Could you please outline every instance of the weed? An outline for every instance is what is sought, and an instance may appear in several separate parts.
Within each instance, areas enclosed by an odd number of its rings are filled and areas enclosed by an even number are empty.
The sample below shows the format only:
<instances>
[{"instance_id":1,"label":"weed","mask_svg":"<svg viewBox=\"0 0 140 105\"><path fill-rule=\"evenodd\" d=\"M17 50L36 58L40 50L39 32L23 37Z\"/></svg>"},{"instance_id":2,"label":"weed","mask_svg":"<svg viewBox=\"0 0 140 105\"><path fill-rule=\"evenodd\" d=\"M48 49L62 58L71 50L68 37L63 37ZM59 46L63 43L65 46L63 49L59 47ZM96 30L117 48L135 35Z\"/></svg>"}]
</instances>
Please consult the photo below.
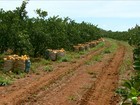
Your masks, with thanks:
<instances>
[{"instance_id":1,"label":"weed","mask_svg":"<svg viewBox=\"0 0 140 105\"><path fill-rule=\"evenodd\" d=\"M105 55L106 54L111 53L110 49L108 48L104 50Z\"/></svg>"},{"instance_id":2,"label":"weed","mask_svg":"<svg viewBox=\"0 0 140 105\"><path fill-rule=\"evenodd\" d=\"M90 65L94 63L90 61L86 61L85 63L86 65Z\"/></svg>"},{"instance_id":3,"label":"weed","mask_svg":"<svg viewBox=\"0 0 140 105\"><path fill-rule=\"evenodd\" d=\"M104 46L106 44L104 42L100 42L97 46L92 48L91 50L97 50L99 48Z\"/></svg>"},{"instance_id":4,"label":"weed","mask_svg":"<svg viewBox=\"0 0 140 105\"><path fill-rule=\"evenodd\" d=\"M100 62L103 57L103 53L100 53L100 55L93 56L91 60L85 62L85 64L90 65L95 63L98 62ZM95 61L96 61L96 62L95 62Z\"/></svg>"},{"instance_id":5,"label":"weed","mask_svg":"<svg viewBox=\"0 0 140 105\"><path fill-rule=\"evenodd\" d=\"M5 78L2 76L0 76L0 86L3 86L11 84L12 81L10 79L6 78Z\"/></svg>"},{"instance_id":6,"label":"weed","mask_svg":"<svg viewBox=\"0 0 140 105\"><path fill-rule=\"evenodd\" d=\"M80 51L79 54L82 55L86 54L87 51Z\"/></svg>"},{"instance_id":7,"label":"weed","mask_svg":"<svg viewBox=\"0 0 140 105\"><path fill-rule=\"evenodd\" d=\"M98 55L96 56L95 56L91 59L94 61L101 61L102 55Z\"/></svg>"},{"instance_id":8,"label":"weed","mask_svg":"<svg viewBox=\"0 0 140 105\"><path fill-rule=\"evenodd\" d=\"M12 73L8 74L10 73L5 74L10 77L12 79L16 78L17 79L24 78L26 75L27 74L23 72L17 73L10 72Z\"/></svg>"},{"instance_id":9,"label":"weed","mask_svg":"<svg viewBox=\"0 0 140 105\"><path fill-rule=\"evenodd\" d=\"M52 64L51 63L51 61L49 60L43 59L42 58L40 63L44 65Z\"/></svg>"},{"instance_id":10,"label":"weed","mask_svg":"<svg viewBox=\"0 0 140 105\"><path fill-rule=\"evenodd\" d=\"M23 73L19 74L20 79L21 78L24 78L26 75L26 73Z\"/></svg>"},{"instance_id":11,"label":"weed","mask_svg":"<svg viewBox=\"0 0 140 105\"><path fill-rule=\"evenodd\" d=\"M76 101L77 99L77 97L73 95L71 95L67 98L72 101Z\"/></svg>"},{"instance_id":12,"label":"weed","mask_svg":"<svg viewBox=\"0 0 140 105\"><path fill-rule=\"evenodd\" d=\"M75 54L75 58L80 58L80 54Z\"/></svg>"},{"instance_id":13,"label":"weed","mask_svg":"<svg viewBox=\"0 0 140 105\"><path fill-rule=\"evenodd\" d=\"M35 73L37 72L37 68L42 64L35 62L33 64L32 62L31 70L34 74Z\"/></svg>"},{"instance_id":14,"label":"weed","mask_svg":"<svg viewBox=\"0 0 140 105\"><path fill-rule=\"evenodd\" d=\"M34 57L34 59L34 62L32 63L31 70L34 74L35 73L37 72L37 68L41 66L42 65L43 66L44 65L48 65L49 63L49 66L52 62L49 60L39 58L37 59L36 57L36 61Z\"/></svg>"},{"instance_id":15,"label":"weed","mask_svg":"<svg viewBox=\"0 0 140 105\"><path fill-rule=\"evenodd\" d=\"M45 71L49 72L53 71L53 67L50 65L49 65L45 67Z\"/></svg>"},{"instance_id":16,"label":"weed","mask_svg":"<svg viewBox=\"0 0 140 105\"><path fill-rule=\"evenodd\" d=\"M12 72L16 74L20 74L19 75L23 73L25 71L23 71L19 69L14 69Z\"/></svg>"},{"instance_id":17,"label":"weed","mask_svg":"<svg viewBox=\"0 0 140 105\"><path fill-rule=\"evenodd\" d=\"M59 62L67 62L71 61L71 57L69 56L63 56L65 57L61 57L59 60Z\"/></svg>"}]
</instances>

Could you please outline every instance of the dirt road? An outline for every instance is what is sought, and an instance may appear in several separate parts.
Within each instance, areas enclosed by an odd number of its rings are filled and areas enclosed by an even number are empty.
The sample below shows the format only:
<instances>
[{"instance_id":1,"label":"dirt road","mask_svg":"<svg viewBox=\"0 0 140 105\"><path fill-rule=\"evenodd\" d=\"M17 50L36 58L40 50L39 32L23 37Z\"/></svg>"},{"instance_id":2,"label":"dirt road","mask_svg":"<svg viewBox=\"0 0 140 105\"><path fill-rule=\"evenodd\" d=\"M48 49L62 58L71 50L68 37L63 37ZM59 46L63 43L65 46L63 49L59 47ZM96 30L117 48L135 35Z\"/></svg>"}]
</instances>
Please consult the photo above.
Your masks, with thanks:
<instances>
[{"instance_id":1,"label":"dirt road","mask_svg":"<svg viewBox=\"0 0 140 105\"><path fill-rule=\"evenodd\" d=\"M120 45L119 46L119 47L115 53L103 53L103 51L112 45L107 42L105 46L96 50L92 51L78 59L77 58L74 62L60 63L59 65L55 66L54 71L53 71L49 73L43 73L39 75L31 75L19 80L11 85L9 86L0 88L0 105L116 105L117 102L114 97L115 97L115 89L116 89L118 85L119 73L119 66L120 66L124 56L125 50L124 46ZM92 60L93 56L101 55L102 53L103 57L98 61L94 61L93 63ZM92 62L88 64L87 62Z\"/></svg>"}]
</instances>

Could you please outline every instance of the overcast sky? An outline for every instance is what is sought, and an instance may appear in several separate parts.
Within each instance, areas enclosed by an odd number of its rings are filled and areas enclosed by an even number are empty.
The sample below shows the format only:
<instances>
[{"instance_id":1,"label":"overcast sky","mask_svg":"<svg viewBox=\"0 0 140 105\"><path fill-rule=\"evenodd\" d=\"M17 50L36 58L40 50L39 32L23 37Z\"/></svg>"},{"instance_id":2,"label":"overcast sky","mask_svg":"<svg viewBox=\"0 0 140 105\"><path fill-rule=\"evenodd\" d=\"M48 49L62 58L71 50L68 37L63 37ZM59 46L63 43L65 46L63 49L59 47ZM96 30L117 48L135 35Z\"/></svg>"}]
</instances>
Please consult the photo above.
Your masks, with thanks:
<instances>
[{"instance_id":1,"label":"overcast sky","mask_svg":"<svg viewBox=\"0 0 140 105\"><path fill-rule=\"evenodd\" d=\"M77 22L83 22L81 21L89 22L95 25L98 25L98 27L108 30L117 31L125 31L129 28L133 27L137 24L140 25L140 1L138 0L30 0L27 6L28 15L31 17L36 17L36 15L34 12L37 8L41 8L42 10L46 10L48 13L48 17L56 15L58 15L61 17L69 17ZM12 10L21 5L22 1L23 0L0 0L0 8L2 8L5 10Z\"/></svg>"}]
</instances>

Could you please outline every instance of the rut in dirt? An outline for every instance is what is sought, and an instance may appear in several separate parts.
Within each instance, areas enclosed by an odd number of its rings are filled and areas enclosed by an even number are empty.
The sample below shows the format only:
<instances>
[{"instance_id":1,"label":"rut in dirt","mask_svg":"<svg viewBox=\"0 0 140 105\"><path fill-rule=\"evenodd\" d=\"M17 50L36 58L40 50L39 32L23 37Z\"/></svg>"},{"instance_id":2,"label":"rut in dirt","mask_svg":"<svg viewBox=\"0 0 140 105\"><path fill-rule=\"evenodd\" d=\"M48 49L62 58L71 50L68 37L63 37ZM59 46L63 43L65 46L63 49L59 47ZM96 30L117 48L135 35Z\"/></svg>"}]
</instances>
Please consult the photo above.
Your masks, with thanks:
<instances>
[{"instance_id":1,"label":"rut in dirt","mask_svg":"<svg viewBox=\"0 0 140 105\"><path fill-rule=\"evenodd\" d=\"M123 59L124 53L124 48L122 45L114 55L110 55L110 54L105 56L102 61L97 63L93 65L86 66L85 64L76 69L73 75L69 77L64 78L64 80L61 80L60 83L57 83L56 86L52 87L51 86L49 90L41 90L35 94L31 96L30 97L29 99L24 101L23 104L26 105L32 104L35 105L78 105L76 104L83 105L116 105L114 102L116 101L111 98L114 97L114 92L118 84L118 75L119 77L118 71L119 73L118 69ZM96 73L96 75L89 75L88 71L93 72L91 73Z\"/></svg>"},{"instance_id":2,"label":"rut in dirt","mask_svg":"<svg viewBox=\"0 0 140 105\"><path fill-rule=\"evenodd\" d=\"M17 88L21 85L22 86L20 83L15 86L17 87L10 85L12 86L7 87L8 92L5 92L5 95L1 97L0 102L0 104L7 104L11 105L20 104L21 101L26 99L29 96L33 94L38 91L40 91L41 88L47 85L49 85L63 76L68 74L70 72L68 71L74 70L78 68L83 65L85 61L91 59L91 58L93 55L97 55L98 53L102 52L104 48L110 45L108 43L107 45L103 47L96 50L97 51L92 51L87 54L80 59L77 59L76 62L72 63L71 62L62 67L56 68L58 70L55 70L49 74L47 74L42 77L41 77L37 80L31 81L33 82L28 81L28 85L23 86L22 88ZM6 91L5 89L4 91Z\"/></svg>"},{"instance_id":3,"label":"rut in dirt","mask_svg":"<svg viewBox=\"0 0 140 105\"><path fill-rule=\"evenodd\" d=\"M80 105L114 105L118 104L118 101L113 99L117 99L114 97L118 97L116 96L115 95L115 91L118 85L119 77L119 68L123 60L124 54L125 54L125 50L124 46L121 46L118 50L116 54L108 66L104 68L102 73L98 78L95 84L93 85L92 86L86 93L83 97L79 104Z\"/></svg>"}]
</instances>

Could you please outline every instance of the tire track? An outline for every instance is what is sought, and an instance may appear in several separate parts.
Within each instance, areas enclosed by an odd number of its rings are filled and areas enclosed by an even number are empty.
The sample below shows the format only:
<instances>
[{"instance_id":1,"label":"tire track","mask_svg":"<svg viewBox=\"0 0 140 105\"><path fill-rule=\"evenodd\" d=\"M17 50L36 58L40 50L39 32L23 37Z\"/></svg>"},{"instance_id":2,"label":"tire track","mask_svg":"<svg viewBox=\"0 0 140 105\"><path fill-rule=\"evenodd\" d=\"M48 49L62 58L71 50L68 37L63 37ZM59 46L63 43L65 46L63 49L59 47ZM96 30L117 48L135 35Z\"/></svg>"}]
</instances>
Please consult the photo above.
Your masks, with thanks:
<instances>
[{"instance_id":1,"label":"tire track","mask_svg":"<svg viewBox=\"0 0 140 105\"><path fill-rule=\"evenodd\" d=\"M81 66L75 70L74 71L74 75L71 76L66 78L63 80L57 85L52 89L52 88L46 91L47 90L41 90L35 94L36 96L37 97L31 96L29 100L26 100L21 104L26 105L32 104L35 105L75 105L81 100L83 95L86 95L87 91L85 93L85 90L92 90L90 89L89 89L92 85L92 84L94 85L95 80L96 82L96 77L92 78L91 75L88 74L88 70L89 71L93 73L99 73L95 76L99 77L101 73L102 74L103 69L108 66L114 57L114 55L111 56L110 54L106 56L105 56L103 60L102 61L95 64L96 65L92 65L86 66L85 64ZM87 89L83 89L86 88L88 88ZM89 87L84 87L87 86ZM75 101L70 101L73 100ZM74 99L75 98L77 99Z\"/></svg>"},{"instance_id":2,"label":"tire track","mask_svg":"<svg viewBox=\"0 0 140 105\"><path fill-rule=\"evenodd\" d=\"M79 103L79 105L114 105L117 103L113 103L112 98L113 97L115 97L115 93L114 92L116 88L118 85L119 76L119 72L118 70L120 69L118 69L120 65L121 64L125 53L125 49L124 46L121 45L117 52L112 60L111 60L109 65L103 68L103 72L100 75L97 80L92 86L85 94L82 99Z\"/></svg>"},{"instance_id":3,"label":"tire track","mask_svg":"<svg viewBox=\"0 0 140 105\"><path fill-rule=\"evenodd\" d=\"M80 59L75 62L77 63L70 63L66 65L68 66L64 67L60 67L56 69L58 70L55 70L51 73L45 76L41 77L38 81L34 81L34 83L32 83L18 90L16 90L5 96L0 98L0 104L7 104L11 105L20 104L21 101L26 99L29 96L34 93L38 91L43 87L47 85L50 85L52 83L65 75L67 75L70 70L69 68L71 68L71 70L74 70L78 68L82 65L83 65L85 61L91 59L92 56L97 54L103 51L104 48L105 50L105 47L101 48L99 48L99 49L95 51L91 51L90 53L84 56ZM109 44L105 45L108 46L109 46Z\"/></svg>"}]
</instances>

